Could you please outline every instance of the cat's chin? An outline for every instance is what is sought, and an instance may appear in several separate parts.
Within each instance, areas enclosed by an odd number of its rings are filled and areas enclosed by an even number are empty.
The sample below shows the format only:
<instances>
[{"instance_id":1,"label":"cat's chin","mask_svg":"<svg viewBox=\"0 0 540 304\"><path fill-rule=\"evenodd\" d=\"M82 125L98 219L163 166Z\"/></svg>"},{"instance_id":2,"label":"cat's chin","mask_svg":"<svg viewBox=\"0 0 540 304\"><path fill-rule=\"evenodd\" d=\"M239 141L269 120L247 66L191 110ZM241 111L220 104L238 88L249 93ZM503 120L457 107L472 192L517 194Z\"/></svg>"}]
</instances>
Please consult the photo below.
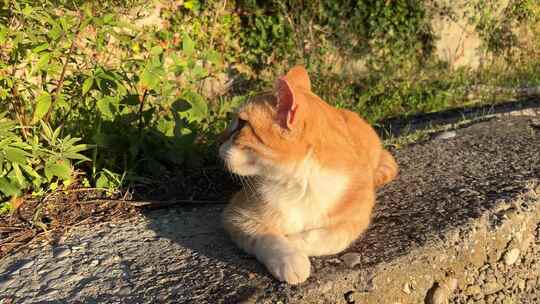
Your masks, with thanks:
<instances>
[{"instance_id":1,"label":"cat's chin","mask_svg":"<svg viewBox=\"0 0 540 304\"><path fill-rule=\"evenodd\" d=\"M247 176L245 177L260 175L262 170L256 165L252 164L238 163L234 163L233 161L229 160L225 160L225 162L227 166L227 168L230 172L239 176Z\"/></svg>"}]
</instances>

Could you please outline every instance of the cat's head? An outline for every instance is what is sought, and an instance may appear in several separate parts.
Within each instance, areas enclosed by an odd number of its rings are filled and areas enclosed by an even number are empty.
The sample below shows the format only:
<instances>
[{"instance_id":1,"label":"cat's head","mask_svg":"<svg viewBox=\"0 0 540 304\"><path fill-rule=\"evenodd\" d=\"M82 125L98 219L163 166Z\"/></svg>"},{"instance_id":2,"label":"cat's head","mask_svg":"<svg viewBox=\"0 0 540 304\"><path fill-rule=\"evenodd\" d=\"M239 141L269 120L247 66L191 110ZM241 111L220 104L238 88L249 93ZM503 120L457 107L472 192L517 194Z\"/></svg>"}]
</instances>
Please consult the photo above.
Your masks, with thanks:
<instances>
[{"instance_id":1,"label":"cat's head","mask_svg":"<svg viewBox=\"0 0 540 304\"><path fill-rule=\"evenodd\" d=\"M313 125L313 115L310 115L310 99L314 99L308 74L302 66L295 66L286 75L277 79L273 92L257 95L240 107L227 130L221 136L222 143L219 150L219 154L231 172L244 176L276 176L277 171L282 171L286 168L293 168L304 159L309 151L309 136L305 125Z\"/></svg>"}]
</instances>

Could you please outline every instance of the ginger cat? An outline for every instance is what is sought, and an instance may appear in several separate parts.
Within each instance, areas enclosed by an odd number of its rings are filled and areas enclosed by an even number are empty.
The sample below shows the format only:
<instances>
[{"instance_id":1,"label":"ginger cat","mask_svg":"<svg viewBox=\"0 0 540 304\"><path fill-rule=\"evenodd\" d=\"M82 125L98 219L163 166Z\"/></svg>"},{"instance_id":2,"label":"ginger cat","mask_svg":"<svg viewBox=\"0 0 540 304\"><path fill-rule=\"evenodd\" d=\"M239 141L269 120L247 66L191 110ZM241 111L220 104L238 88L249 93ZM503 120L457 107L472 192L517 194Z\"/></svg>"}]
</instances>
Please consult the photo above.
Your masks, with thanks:
<instances>
[{"instance_id":1,"label":"ginger cat","mask_svg":"<svg viewBox=\"0 0 540 304\"><path fill-rule=\"evenodd\" d=\"M370 125L353 112L332 107L312 92L308 74L302 66L296 66L276 82L275 92L256 96L241 107L231 125L223 134L219 152L228 169L235 174L248 177L251 181L250 186L236 193L224 211L223 218L224 227L236 244L247 252L256 256L278 280L293 284L304 282L310 276L310 262L308 257L336 254L347 248L368 226L375 201L375 188L395 179L399 168L389 152L383 149L380 139Z\"/></svg>"}]
</instances>

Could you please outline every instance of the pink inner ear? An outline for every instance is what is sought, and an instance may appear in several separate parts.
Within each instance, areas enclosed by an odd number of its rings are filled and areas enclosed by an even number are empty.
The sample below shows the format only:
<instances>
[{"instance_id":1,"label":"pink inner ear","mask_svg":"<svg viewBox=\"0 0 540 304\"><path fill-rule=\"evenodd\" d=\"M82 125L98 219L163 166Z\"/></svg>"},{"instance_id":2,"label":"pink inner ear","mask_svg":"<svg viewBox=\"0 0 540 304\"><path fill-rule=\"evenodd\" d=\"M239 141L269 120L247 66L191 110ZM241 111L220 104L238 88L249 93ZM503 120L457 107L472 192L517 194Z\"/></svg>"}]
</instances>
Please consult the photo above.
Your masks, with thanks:
<instances>
[{"instance_id":1,"label":"pink inner ear","mask_svg":"<svg viewBox=\"0 0 540 304\"><path fill-rule=\"evenodd\" d=\"M278 101L277 106L278 114L278 118L283 127L291 128L291 127L294 122L297 106L295 101L294 94L291 88L285 79L279 78L277 81Z\"/></svg>"}]
</instances>

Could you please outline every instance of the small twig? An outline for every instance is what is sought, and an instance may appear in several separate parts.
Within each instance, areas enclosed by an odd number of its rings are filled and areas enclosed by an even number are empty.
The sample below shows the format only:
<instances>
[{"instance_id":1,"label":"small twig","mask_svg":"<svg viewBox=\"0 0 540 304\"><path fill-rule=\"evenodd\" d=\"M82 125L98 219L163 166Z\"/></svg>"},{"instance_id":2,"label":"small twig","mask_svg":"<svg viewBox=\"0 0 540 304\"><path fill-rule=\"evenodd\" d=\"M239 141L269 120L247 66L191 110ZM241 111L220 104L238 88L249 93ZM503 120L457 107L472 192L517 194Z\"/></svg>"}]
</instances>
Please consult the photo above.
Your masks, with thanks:
<instances>
[{"instance_id":1,"label":"small twig","mask_svg":"<svg viewBox=\"0 0 540 304\"><path fill-rule=\"evenodd\" d=\"M138 127L139 131L142 131L142 115L145 99L147 95L148 91L146 88L145 88L142 95L139 96L139 102L140 102L138 114Z\"/></svg>"},{"instance_id":2,"label":"small twig","mask_svg":"<svg viewBox=\"0 0 540 304\"><path fill-rule=\"evenodd\" d=\"M67 67L71 59L72 54L75 49L75 43L83 22L83 16L85 15L79 12L79 22L75 31L73 35L70 47L65 61L63 65L59 80L56 87L51 105L48 110L44 118L44 122L48 122L54 106L58 100L64 84L65 74L67 70Z\"/></svg>"},{"instance_id":3,"label":"small twig","mask_svg":"<svg viewBox=\"0 0 540 304\"><path fill-rule=\"evenodd\" d=\"M0 231L8 231L19 230L23 230L27 229L26 227L22 227L8 226L0 225Z\"/></svg>"},{"instance_id":4,"label":"small twig","mask_svg":"<svg viewBox=\"0 0 540 304\"><path fill-rule=\"evenodd\" d=\"M96 188L83 188L71 189L59 190L62 192L67 192L69 193L74 192L78 192L95 191L103 191L113 193L121 192L118 190L111 190L111 189L95 187Z\"/></svg>"},{"instance_id":5,"label":"small twig","mask_svg":"<svg viewBox=\"0 0 540 304\"><path fill-rule=\"evenodd\" d=\"M93 199L95 200L82 201L78 201L74 203L81 204L89 204L112 203L123 203L131 205L138 207L145 206L164 206L178 204L226 204L228 201L214 200L215 201L209 200L170 200L166 201L148 200L134 200L110 199Z\"/></svg>"},{"instance_id":6,"label":"small twig","mask_svg":"<svg viewBox=\"0 0 540 304\"><path fill-rule=\"evenodd\" d=\"M18 93L16 81L11 88L12 98L12 102L9 104L13 107L13 111L18 120L21 127L21 132L24 138L27 139L28 135L27 129L25 127L27 123L23 103L19 94ZM12 79L16 79L17 67L16 63L17 59L15 59L12 69ZM17 54L14 56L18 56Z\"/></svg>"}]
</instances>

